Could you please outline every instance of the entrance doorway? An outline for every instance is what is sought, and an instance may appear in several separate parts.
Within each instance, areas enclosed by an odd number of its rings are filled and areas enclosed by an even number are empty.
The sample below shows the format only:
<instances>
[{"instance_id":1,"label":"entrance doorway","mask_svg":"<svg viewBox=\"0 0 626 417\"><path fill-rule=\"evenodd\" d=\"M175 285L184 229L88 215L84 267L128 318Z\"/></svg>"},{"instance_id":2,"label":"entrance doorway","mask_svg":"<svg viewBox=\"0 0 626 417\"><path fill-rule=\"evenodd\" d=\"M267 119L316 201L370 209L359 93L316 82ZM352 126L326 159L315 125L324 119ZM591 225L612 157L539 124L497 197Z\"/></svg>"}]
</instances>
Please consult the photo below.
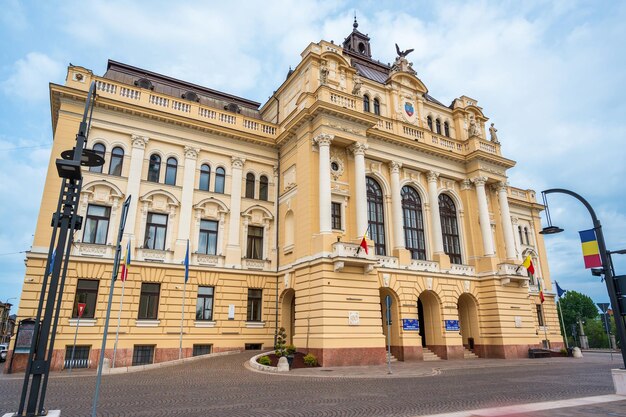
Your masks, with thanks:
<instances>
[{"instance_id":1,"label":"entrance doorway","mask_svg":"<svg viewBox=\"0 0 626 417\"><path fill-rule=\"evenodd\" d=\"M422 342L422 347L425 347L444 344L442 334L443 323L441 319L440 302L435 293L431 291L424 291L419 295L417 302L417 308L419 325L420 329L419 332Z\"/></svg>"},{"instance_id":2,"label":"entrance doorway","mask_svg":"<svg viewBox=\"0 0 626 417\"><path fill-rule=\"evenodd\" d=\"M462 344L468 349L473 350L476 343L478 343L479 333L479 328L477 304L473 296L467 293L460 296L458 302L458 314L460 327L460 331L462 336Z\"/></svg>"},{"instance_id":3,"label":"entrance doorway","mask_svg":"<svg viewBox=\"0 0 626 417\"><path fill-rule=\"evenodd\" d=\"M285 328L287 335L288 344L293 344L293 338L295 334L295 291L292 289L287 289L283 294L282 299L281 318L282 316L281 327Z\"/></svg>"}]
</instances>

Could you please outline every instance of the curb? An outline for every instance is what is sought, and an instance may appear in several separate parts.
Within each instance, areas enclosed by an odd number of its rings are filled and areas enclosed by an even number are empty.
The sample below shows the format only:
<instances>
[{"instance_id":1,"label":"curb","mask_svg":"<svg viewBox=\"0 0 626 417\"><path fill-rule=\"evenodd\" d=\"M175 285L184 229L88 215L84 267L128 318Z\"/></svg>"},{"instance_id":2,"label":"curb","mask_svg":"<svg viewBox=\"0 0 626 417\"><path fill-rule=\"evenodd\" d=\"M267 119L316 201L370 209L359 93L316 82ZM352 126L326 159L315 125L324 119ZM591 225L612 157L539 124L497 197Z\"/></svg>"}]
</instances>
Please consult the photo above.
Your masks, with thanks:
<instances>
[{"instance_id":1,"label":"curb","mask_svg":"<svg viewBox=\"0 0 626 417\"><path fill-rule=\"evenodd\" d=\"M252 357L248 362L248 364L252 369L260 372L278 374L276 373L286 374L283 372L279 372L277 367L268 366L259 364L257 361L258 357L264 356L273 352L272 350L267 352L261 353Z\"/></svg>"}]
</instances>

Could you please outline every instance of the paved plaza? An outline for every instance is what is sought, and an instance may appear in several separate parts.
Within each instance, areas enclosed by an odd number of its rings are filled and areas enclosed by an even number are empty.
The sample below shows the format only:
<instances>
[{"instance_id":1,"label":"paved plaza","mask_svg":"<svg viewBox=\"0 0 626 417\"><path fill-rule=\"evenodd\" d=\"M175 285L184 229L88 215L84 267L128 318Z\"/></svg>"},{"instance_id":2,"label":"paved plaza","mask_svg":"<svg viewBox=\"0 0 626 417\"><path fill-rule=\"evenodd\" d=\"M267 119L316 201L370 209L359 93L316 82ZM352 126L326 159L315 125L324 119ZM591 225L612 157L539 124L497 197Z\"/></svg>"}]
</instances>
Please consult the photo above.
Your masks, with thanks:
<instances>
[{"instance_id":1,"label":"paved plaza","mask_svg":"<svg viewBox=\"0 0 626 417\"><path fill-rule=\"evenodd\" d=\"M348 416L416 416L449 413L457 417L491 415L505 415L485 411L467 412L472 410L515 405L520 408L507 409L506 415L539 417L548 416L626 416L626 401L615 401L610 370L620 366L619 356L615 355L612 362L608 354L590 353L580 360L565 358L509 360L470 360L427 362L397 362L392 365L392 374L388 375L386 366L323 368L294 370L287 375L267 374L251 370L245 363L255 352L244 353L204 359L180 365L139 372L104 376L98 416ZM89 416L95 383L95 371L76 371L72 376L65 372L53 374L50 380L46 406L51 409L61 409L63 416ZM23 377L19 375L0 375L0 414L16 410ZM573 403L562 400L580 399L601 395L596 403L566 408ZM522 406L549 401L548 409L537 407L526 410Z\"/></svg>"}]
</instances>

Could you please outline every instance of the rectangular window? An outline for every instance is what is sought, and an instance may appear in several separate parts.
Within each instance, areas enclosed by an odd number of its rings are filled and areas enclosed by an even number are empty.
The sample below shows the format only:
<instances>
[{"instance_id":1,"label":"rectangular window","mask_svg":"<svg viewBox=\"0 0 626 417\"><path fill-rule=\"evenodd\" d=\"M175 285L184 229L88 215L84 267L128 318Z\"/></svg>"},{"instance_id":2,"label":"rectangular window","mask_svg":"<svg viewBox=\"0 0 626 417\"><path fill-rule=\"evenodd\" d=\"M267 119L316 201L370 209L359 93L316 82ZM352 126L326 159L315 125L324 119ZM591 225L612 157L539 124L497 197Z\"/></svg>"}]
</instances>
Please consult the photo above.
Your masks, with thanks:
<instances>
[{"instance_id":1,"label":"rectangular window","mask_svg":"<svg viewBox=\"0 0 626 417\"><path fill-rule=\"evenodd\" d=\"M160 289L160 284L156 283L142 283L138 315L138 319L142 320L157 320Z\"/></svg>"},{"instance_id":2,"label":"rectangular window","mask_svg":"<svg viewBox=\"0 0 626 417\"><path fill-rule=\"evenodd\" d=\"M153 363L154 355L154 345L134 345L132 364L132 366L151 364Z\"/></svg>"},{"instance_id":3,"label":"rectangular window","mask_svg":"<svg viewBox=\"0 0 626 417\"><path fill-rule=\"evenodd\" d=\"M212 350L212 345L210 344L194 344L193 347L193 356L198 356L202 355L211 354Z\"/></svg>"},{"instance_id":4,"label":"rectangular window","mask_svg":"<svg viewBox=\"0 0 626 417\"><path fill-rule=\"evenodd\" d=\"M245 350L261 350L262 348L262 344L260 343L246 343L245 346Z\"/></svg>"},{"instance_id":5,"label":"rectangular window","mask_svg":"<svg viewBox=\"0 0 626 417\"><path fill-rule=\"evenodd\" d=\"M541 304L537 304L536 307L538 323L539 326L544 326L544 323L542 306Z\"/></svg>"},{"instance_id":6,"label":"rectangular window","mask_svg":"<svg viewBox=\"0 0 626 417\"><path fill-rule=\"evenodd\" d=\"M150 249L165 250L165 244L168 216L164 214L148 213L146 227L146 232L144 242L144 248Z\"/></svg>"},{"instance_id":7,"label":"rectangular window","mask_svg":"<svg viewBox=\"0 0 626 417\"><path fill-rule=\"evenodd\" d=\"M214 295L214 287L206 287L200 286L198 288L198 292L196 310L196 320L205 320L209 321L212 320L213 307Z\"/></svg>"},{"instance_id":8,"label":"rectangular window","mask_svg":"<svg viewBox=\"0 0 626 417\"><path fill-rule=\"evenodd\" d=\"M89 368L89 356L90 346L76 346L74 350L73 361L72 365L72 355L73 345L66 345L66 348L64 364L64 368L68 369L71 365L72 368Z\"/></svg>"},{"instance_id":9,"label":"rectangular window","mask_svg":"<svg viewBox=\"0 0 626 417\"><path fill-rule=\"evenodd\" d=\"M98 280L93 280L79 279L77 285L72 314L72 318L78 318L78 304L82 303L86 304L82 317L85 318L93 319L95 314L97 297L99 282Z\"/></svg>"},{"instance_id":10,"label":"rectangular window","mask_svg":"<svg viewBox=\"0 0 626 417\"><path fill-rule=\"evenodd\" d=\"M95 244L106 244L110 214L110 207L94 205L89 204L87 211L87 215L85 221L85 226L83 238L83 242Z\"/></svg>"},{"instance_id":11,"label":"rectangular window","mask_svg":"<svg viewBox=\"0 0 626 417\"><path fill-rule=\"evenodd\" d=\"M203 254L216 255L217 251L217 245L218 221L201 220L200 227L199 241L199 245L198 252Z\"/></svg>"},{"instance_id":12,"label":"rectangular window","mask_svg":"<svg viewBox=\"0 0 626 417\"><path fill-rule=\"evenodd\" d=\"M332 229L338 230L342 230L341 208L341 203L333 202L331 204L331 213Z\"/></svg>"},{"instance_id":13,"label":"rectangular window","mask_svg":"<svg viewBox=\"0 0 626 417\"><path fill-rule=\"evenodd\" d=\"M263 258L263 234L264 230L263 227L248 226L248 230L247 251L246 257L249 259L259 259L259 260Z\"/></svg>"},{"instance_id":14,"label":"rectangular window","mask_svg":"<svg viewBox=\"0 0 626 417\"><path fill-rule=\"evenodd\" d=\"M262 289L248 289L247 314L247 321L261 321L262 303Z\"/></svg>"}]
</instances>

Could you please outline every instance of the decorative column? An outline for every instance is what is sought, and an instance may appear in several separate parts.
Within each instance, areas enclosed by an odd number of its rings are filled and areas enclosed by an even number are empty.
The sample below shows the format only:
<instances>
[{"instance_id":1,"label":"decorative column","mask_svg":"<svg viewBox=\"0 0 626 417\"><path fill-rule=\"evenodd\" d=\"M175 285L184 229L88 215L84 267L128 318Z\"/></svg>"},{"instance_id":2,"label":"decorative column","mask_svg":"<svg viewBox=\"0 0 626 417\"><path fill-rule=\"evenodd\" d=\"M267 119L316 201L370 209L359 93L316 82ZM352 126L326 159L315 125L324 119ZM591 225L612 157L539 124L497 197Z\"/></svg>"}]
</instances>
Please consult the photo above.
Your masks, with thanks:
<instances>
[{"instance_id":1,"label":"decorative column","mask_svg":"<svg viewBox=\"0 0 626 417\"><path fill-rule=\"evenodd\" d=\"M231 180L231 203L230 212L229 231L227 249L227 257L226 262L227 266L240 265L241 261L240 236L241 206L242 171L245 160L243 157L232 156Z\"/></svg>"},{"instance_id":2,"label":"decorative column","mask_svg":"<svg viewBox=\"0 0 626 417\"><path fill-rule=\"evenodd\" d=\"M431 223L433 242L433 249L435 254L440 254L444 253L439 205L438 192L438 184L437 184L439 173L432 171L427 172L428 188L428 195L431 218Z\"/></svg>"},{"instance_id":3,"label":"decorative column","mask_svg":"<svg viewBox=\"0 0 626 417\"><path fill-rule=\"evenodd\" d=\"M131 150L130 166L126 192L126 196L132 196L125 226L125 234L131 240L135 233L136 227L135 223L138 209L140 184L144 158L145 147L149 139L148 137L139 136L135 135L131 135L132 151ZM141 242L134 242L130 245L133 247L141 246Z\"/></svg>"},{"instance_id":4,"label":"decorative column","mask_svg":"<svg viewBox=\"0 0 626 417\"><path fill-rule=\"evenodd\" d=\"M405 249L405 240L403 224L402 199L400 184L400 169L403 164L393 161L392 160L389 164L391 176L392 212L392 222L394 230L394 249Z\"/></svg>"},{"instance_id":5,"label":"decorative column","mask_svg":"<svg viewBox=\"0 0 626 417\"><path fill-rule=\"evenodd\" d=\"M178 238L176 244L176 249L175 258L177 259L185 256L187 239L190 239L191 222L192 216L193 194L195 178L196 162L199 150L185 145L184 151L185 157L181 204L178 231Z\"/></svg>"},{"instance_id":6,"label":"decorative column","mask_svg":"<svg viewBox=\"0 0 626 417\"><path fill-rule=\"evenodd\" d=\"M477 177L472 180L475 186L479 212L479 219L483 243L484 256L494 256L494 251L493 234L492 234L485 187L487 179L486 177Z\"/></svg>"},{"instance_id":7,"label":"decorative column","mask_svg":"<svg viewBox=\"0 0 626 417\"><path fill-rule=\"evenodd\" d=\"M365 166L365 160L364 155L369 146L358 142L350 146L349 150L354 154L355 164L355 197L354 204L356 211L356 218L357 238L361 238L368 228L367 205L366 185Z\"/></svg>"},{"instance_id":8,"label":"decorative column","mask_svg":"<svg viewBox=\"0 0 626 417\"><path fill-rule=\"evenodd\" d=\"M509 185L505 182L500 182L497 188L501 213L502 225L505 243L506 257L509 260L516 260L516 254L514 232L512 226L510 211L508 201L508 197L507 190Z\"/></svg>"},{"instance_id":9,"label":"decorative column","mask_svg":"<svg viewBox=\"0 0 626 417\"><path fill-rule=\"evenodd\" d=\"M313 143L318 145L319 153L319 225L321 234L332 232L331 215L331 182L330 159L330 145L335 135L325 134L320 134L313 139Z\"/></svg>"},{"instance_id":10,"label":"decorative column","mask_svg":"<svg viewBox=\"0 0 626 417\"><path fill-rule=\"evenodd\" d=\"M511 217L511 220L513 231L514 240L515 242L516 260L521 261L521 252L522 254L521 243L519 238L518 227L519 219L516 217Z\"/></svg>"}]
</instances>

